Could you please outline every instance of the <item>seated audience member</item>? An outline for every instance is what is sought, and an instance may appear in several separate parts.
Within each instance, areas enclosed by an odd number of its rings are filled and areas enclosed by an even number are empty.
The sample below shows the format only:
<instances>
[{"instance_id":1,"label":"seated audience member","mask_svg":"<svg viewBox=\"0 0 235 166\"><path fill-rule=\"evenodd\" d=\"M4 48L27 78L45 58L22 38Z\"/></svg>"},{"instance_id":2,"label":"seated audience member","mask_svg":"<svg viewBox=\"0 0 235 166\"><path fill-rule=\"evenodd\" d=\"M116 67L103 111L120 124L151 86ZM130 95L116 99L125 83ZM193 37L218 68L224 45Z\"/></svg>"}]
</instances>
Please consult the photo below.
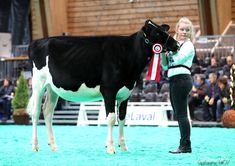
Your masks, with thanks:
<instances>
[{"instance_id":1,"label":"seated audience member","mask_svg":"<svg viewBox=\"0 0 235 166\"><path fill-rule=\"evenodd\" d=\"M225 75L229 80L230 78L230 70L233 64L233 59L232 55L228 55L226 58L226 64L223 68L223 75Z\"/></svg>"},{"instance_id":2,"label":"seated audience member","mask_svg":"<svg viewBox=\"0 0 235 166\"><path fill-rule=\"evenodd\" d=\"M209 76L209 85L207 89L205 97L202 104L203 112L203 119L206 121L216 121L216 114L217 100L218 98L216 96L218 93L219 92L219 88L217 84L217 74L215 73L210 73Z\"/></svg>"},{"instance_id":3,"label":"seated audience member","mask_svg":"<svg viewBox=\"0 0 235 166\"><path fill-rule=\"evenodd\" d=\"M28 89L29 87L30 97L32 94L32 78L31 77L27 79Z\"/></svg>"},{"instance_id":4,"label":"seated audience member","mask_svg":"<svg viewBox=\"0 0 235 166\"><path fill-rule=\"evenodd\" d=\"M13 85L12 85L10 80L9 79L5 79L3 80L3 84L0 88L0 105L1 111L3 115L2 120L5 120L10 119L11 113L11 101L13 97L15 89Z\"/></svg>"},{"instance_id":5,"label":"seated audience member","mask_svg":"<svg viewBox=\"0 0 235 166\"><path fill-rule=\"evenodd\" d=\"M228 78L225 76L223 76L218 79L219 92L218 95L217 107L216 114L216 118L217 122L221 122L222 114L223 116L224 111L229 110L231 106L230 103L230 94L229 89Z\"/></svg>"},{"instance_id":6,"label":"seated audience member","mask_svg":"<svg viewBox=\"0 0 235 166\"><path fill-rule=\"evenodd\" d=\"M216 73L218 77L219 75L219 73L220 67L219 67L217 59L214 57L212 57L210 61L210 65L206 68L206 70L204 74L205 74L206 78L208 78L210 73Z\"/></svg>"},{"instance_id":7,"label":"seated audience member","mask_svg":"<svg viewBox=\"0 0 235 166\"><path fill-rule=\"evenodd\" d=\"M204 100L205 96L208 86L208 85L205 80L205 76L202 74L198 74L196 77L195 83L196 82L192 89L191 94L190 94L188 102L189 106L190 115L193 120L194 118L194 111L197 107L201 105L203 100Z\"/></svg>"}]
</instances>

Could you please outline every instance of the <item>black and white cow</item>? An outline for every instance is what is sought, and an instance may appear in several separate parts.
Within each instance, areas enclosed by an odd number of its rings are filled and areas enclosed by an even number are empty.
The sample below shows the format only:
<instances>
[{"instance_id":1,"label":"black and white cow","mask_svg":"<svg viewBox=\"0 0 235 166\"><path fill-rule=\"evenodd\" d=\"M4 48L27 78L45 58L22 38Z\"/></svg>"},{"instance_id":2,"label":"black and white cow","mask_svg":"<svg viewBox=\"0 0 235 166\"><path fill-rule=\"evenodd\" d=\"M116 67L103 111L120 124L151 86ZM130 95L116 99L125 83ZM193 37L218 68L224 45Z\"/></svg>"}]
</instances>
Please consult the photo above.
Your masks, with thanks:
<instances>
[{"instance_id":1,"label":"black and white cow","mask_svg":"<svg viewBox=\"0 0 235 166\"><path fill-rule=\"evenodd\" d=\"M47 91L47 96L43 106L43 110L45 121L48 131L48 141L53 151L57 149L52 129L52 119L54 110L59 96L66 100L78 102L91 101L96 101L104 99L106 111L108 128L107 140L106 145L107 149L107 153L113 154L115 151L112 135L112 130L116 120L115 105L117 100L117 104L119 129L119 144L122 151L128 151L125 144L123 128L125 124L125 118L128 99L135 84L136 80L140 77L141 73L152 57L152 46L156 43L162 44L165 51L176 51L179 47L178 43L167 33L169 26L165 24L160 26L154 23L150 20L147 20L142 28L137 32L129 36L108 36L86 37L71 37L65 36L42 39L33 41L29 48L29 56L33 63L33 77L32 81L33 87L33 93L28 105L28 111L31 115L33 128L32 137L32 149L38 152L37 125L41 109L42 99L45 91Z\"/></svg>"}]
</instances>

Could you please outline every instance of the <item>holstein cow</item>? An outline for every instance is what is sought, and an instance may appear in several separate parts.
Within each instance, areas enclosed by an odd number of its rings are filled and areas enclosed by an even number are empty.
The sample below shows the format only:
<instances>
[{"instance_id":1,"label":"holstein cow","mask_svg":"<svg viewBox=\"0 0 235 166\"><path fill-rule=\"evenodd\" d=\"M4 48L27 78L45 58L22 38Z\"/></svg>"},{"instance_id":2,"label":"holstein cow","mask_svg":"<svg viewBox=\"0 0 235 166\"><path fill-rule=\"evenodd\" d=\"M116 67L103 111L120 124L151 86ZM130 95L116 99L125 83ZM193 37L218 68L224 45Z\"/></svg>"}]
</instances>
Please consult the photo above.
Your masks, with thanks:
<instances>
[{"instance_id":1,"label":"holstein cow","mask_svg":"<svg viewBox=\"0 0 235 166\"><path fill-rule=\"evenodd\" d=\"M87 37L72 37L64 36L47 38L33 41L30 45L29 50L29 56L33 63L33 77L32 81L33 91L31 98L28 105L28 112L31 114L33 130L32 135L32 149L38 152L37 125L41 108L42 100L45 90L47 95L43 108L44 117L48 132L48 140L52 150L57 150L52 128L52 119L54 110L59 96L66 100L78 102L91 101L96 101L104 99L107 118L108 132L106 145L107 149L107 153L113 154L115 151L112 135L112 130L116 120L115 105L117 100L117 104L119 129L119 145L122 151L126 151L127 149L125 142L123 128L125 124L125 119L128 99L135 84L136 80L140 77L141 73L152 57L152 46L156 43L160 43L165 51L176 51L179 47L177 42L167 33L169 26L165 24L160 26L154 23L150 20L147 20L141 30L129 36L109 36Z\"/></svg>"}]
</instances>

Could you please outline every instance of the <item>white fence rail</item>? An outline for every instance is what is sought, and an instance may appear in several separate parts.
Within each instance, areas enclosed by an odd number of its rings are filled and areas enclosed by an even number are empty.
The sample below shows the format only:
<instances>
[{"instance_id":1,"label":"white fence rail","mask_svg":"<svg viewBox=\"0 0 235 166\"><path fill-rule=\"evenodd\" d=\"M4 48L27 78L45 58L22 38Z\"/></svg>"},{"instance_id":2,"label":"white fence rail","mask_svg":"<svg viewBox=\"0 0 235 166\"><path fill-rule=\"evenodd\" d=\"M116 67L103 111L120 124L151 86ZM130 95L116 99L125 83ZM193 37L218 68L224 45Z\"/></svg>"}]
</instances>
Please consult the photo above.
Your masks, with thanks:
<instances>
[{"instance_id":1,"label":"white fence rail","mask_svg":"<svg viewBox=\"0 0 235 166\"><path fill-rule=\"evenodd\" d=\"M129 102L128 105L127 110L126 121L126 125L147 125L168 126L174 126L178 125L176 121L169 121L167 115L167 111L172 111L172 107L170 103L168 102ZM83 102L85 103L81 103L78 118L77 124L78 126L83 125L105 125L107 124L106 119L106 114L104 104L103 102L87 102L89 103ZM98 119L96 120L89 120L87 114L93 112L97 112L98 114Z\"/></svg>"}]
</instances>

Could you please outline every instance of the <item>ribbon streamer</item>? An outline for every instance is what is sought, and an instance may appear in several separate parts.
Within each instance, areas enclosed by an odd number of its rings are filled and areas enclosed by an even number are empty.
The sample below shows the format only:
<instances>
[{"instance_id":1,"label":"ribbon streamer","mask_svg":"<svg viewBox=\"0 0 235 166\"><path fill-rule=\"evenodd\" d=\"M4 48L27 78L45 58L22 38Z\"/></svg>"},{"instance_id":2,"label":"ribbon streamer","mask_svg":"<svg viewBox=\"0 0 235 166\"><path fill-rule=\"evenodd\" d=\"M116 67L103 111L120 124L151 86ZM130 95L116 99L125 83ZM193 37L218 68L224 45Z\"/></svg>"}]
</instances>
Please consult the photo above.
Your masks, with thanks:
<instances>
[{"instance_id":1,"label":"ribbon streamer","mask_svg":"<svg viewBox=\"0 0 235 166\"><path fill-rule=\"evenodd\" d=\"M153 54L150 64L147 75L146 80L156 80L154 81L160 82L160 67L161 69L160 63L161 59L160 58L160 54L162 51L162 46L160 44L156 43L157 44L154 44L152 48Z\"/></svg>"}]
</instances>

